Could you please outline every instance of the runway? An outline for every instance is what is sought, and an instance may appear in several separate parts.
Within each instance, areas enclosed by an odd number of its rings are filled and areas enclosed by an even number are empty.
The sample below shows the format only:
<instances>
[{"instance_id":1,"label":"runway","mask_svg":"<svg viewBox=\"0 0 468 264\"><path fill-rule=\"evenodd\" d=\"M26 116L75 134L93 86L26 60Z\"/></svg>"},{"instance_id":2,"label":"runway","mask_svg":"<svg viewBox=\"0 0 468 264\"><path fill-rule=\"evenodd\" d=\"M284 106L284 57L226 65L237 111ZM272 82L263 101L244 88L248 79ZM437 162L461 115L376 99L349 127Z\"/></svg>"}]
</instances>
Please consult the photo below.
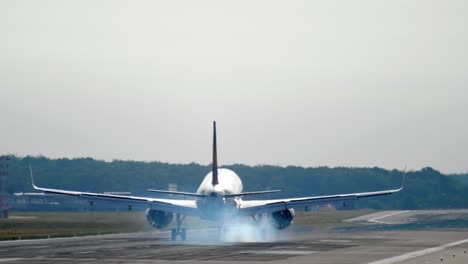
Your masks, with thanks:
<instances>
[{"instance_id":1,"label":"runway","mask_svg":"<svg viewBox=\"0 0 468 264\"><path fill-rule=\"evenodd\" d=\"M280 233L274 242L250 242L246 243L217 241L217 230L189 230L188 241L170 241L168 232L152 232L52 239L9 241L0 242L0 263L195 263L260 263L264 262L281 263L316 263L320 264L359 263L385 264L396 263L468 263L468 229L464 228L451 229L389 230L376 226L327 230L318 230L311 227L292 227ZM398 214L401 218L412 214L406 213L387 212L379 216L369 215L368 220L388 221L385 216L394 219Z\"/></svg>"},{"instance_id":2,"label":"runway","mask_svg":"<svg viewBox=\"0 0 468 264\"><path fill-rule=\"evenodd\" d=\"M468 254L462 252L468 249L468 231L360 231L332 232L310 231L298 229L291 229L286 235L287 239L280 241L264 243L225 243L208 239L215 236L216 231L212 230L195 231L189 232L191 240L186 242L173 242L168 239L168 234L155 232L143 234L139 233L58 239L46 239L40 240L0 242L0 263L87 263L91 262L108 263L178 263L182 262L195 263L215 262L220 263L255 263L267 261L277 263L360 263L386 264L393 263L440 263L440 257L444 258L446 263L468 263ZM459 243L453 245L443 246L455 242ZM413 252L420 252L412 257Z\"/></svg>"}]
</instances>

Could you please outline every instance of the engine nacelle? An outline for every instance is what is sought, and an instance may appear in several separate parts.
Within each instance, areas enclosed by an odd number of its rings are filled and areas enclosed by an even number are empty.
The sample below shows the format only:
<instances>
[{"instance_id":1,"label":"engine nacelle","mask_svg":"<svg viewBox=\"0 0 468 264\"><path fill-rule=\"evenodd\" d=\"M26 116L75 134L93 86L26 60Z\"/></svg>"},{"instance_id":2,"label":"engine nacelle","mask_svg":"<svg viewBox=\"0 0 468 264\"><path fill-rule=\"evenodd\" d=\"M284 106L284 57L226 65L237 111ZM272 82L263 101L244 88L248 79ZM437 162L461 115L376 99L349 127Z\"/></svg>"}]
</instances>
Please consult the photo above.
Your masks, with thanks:
<instances>
[{"instance_id":1,"label":"engine nacelle","mask_svg":"<svg viewBox=\"0 0 468 264\"><path fill-rule=\"evenodd\" d=\"M295 213L293 209L287 209L281 211L273 212L270 217L270 219L273 225L273 227L279 230L282 230L290 226L293 221L295 214Z\"/></svg>"},{"instance_id":2,"label":"engine nacelle","mask_svg":"<svg viewBox=\"0 0 468 264\"><path fill-rule=\"evenodd\" d=\"M146 212L146 218L148 222L153 228L160 229L170 224L173 218L173 213L155 210L153 209L147 209Z\"/></svg>"}]
</instances>

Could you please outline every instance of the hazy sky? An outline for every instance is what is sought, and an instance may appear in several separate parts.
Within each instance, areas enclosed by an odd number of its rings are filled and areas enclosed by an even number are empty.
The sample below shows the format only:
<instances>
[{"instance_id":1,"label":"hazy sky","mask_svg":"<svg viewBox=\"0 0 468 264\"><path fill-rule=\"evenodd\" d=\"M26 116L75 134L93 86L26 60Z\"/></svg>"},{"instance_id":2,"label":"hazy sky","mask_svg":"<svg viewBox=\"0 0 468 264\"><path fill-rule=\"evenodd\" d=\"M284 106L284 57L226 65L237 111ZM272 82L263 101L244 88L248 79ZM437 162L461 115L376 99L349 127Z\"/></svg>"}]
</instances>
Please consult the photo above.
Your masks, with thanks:
<instances>
[{"instance_id":1,"label":"hazy sky","mask_svg":"<svg viewBox=\"0 0 468 264\"><path fill-rule=\"evenodd\" d=\"M217 119L219 163L224 165L234 163L315 166L377 166L392 169L416 169L431 166L444 172L467 172L468 165L468 1L380 1L376 0L358 1L251 1L156 1L83 1L40 1L0 0L0 92L1 130L0 153L43 155L50 157L92 157L105 160L128 159L177 163L210 163L212 131L211 122Z\"/></svg>"}]
</instances>

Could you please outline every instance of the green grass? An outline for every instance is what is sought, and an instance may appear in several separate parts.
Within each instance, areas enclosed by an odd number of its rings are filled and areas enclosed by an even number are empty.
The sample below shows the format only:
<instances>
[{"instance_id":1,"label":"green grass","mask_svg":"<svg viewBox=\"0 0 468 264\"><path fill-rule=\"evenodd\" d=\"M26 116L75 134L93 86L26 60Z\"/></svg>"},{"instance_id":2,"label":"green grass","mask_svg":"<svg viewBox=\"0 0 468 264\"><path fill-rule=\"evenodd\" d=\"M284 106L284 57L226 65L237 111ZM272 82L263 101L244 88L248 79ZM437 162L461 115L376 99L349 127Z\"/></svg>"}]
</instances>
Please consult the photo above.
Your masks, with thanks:
<instances>
[{"instance_id":1,"label":"green grass","mask_svg":"<svg viewBox=\"0 0 468 264\"><path fill-rule=\"evenodd\" d=\"M0 219L0 240L24 238L59 237L81 235L113 233L146 231L152 229L147 224L144 216L144 212L20 212L13 213L9 219Z\"/></svg>"},{"instance_id":2,"label":"green grass","mask_svg":"<svg viewBox=\"0 0 468 264\"><path fill-rule=\"evenodd\" d=\"M324 211L300 212L297 212L294 221L294 225L299 226L310 226L327 229L327 228L355 226L360 224L346 222L342 222L343 220L352 218L368 214L375 212L375 210L367 209L361 209L359 210L348 210L336 211L332 210Z\"/></svg>"},{"instance_id":3,"label":"green grass","mask_svg":"<svg viewBox=\"0 0 468 264\"><path fill-rule=\"evenodd\" d=\"M10 219L0 219L0 240L26 239L56 237L63 237L115 233L142 232L154 230L147 224L144 211L123 211L121 212L13 212ZM353 224L340 222L343 220L372 212L371 210L351 210L347 211L325 211L297 212L293 225L300 226L312 226L320 228L327 228L349 226ZM203 228L216 227L216 223L201 220L189 217L184 222L184 226L191 228ZM172 228L174 226L175 218L174 221L165 230Z\"/></svg>"}]
</instances>

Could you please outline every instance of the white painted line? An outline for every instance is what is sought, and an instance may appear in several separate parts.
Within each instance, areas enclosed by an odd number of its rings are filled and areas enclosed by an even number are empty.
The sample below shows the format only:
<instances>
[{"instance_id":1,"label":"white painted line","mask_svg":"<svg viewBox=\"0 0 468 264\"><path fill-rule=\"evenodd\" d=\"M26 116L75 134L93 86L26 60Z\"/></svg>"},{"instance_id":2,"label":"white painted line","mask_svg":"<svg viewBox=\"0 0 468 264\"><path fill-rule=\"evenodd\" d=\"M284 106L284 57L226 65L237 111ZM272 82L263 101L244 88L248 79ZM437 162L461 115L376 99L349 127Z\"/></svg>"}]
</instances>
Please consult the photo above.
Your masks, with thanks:
<instances>
[{"instance_id":1,"label":"white painted line","mask_svg":"<svg viewBox=\"0 0 468 264\"><path fill-rule=\"evenodd\" d=\"M38 249L51 247L49 245L45 245L43 246L25 246L23 247L27 247L28 251L30 249Z\"/></svg>"},{"instance_id":2,"label":"white painted line","mask_svg":"<svg viewBox=\"0 0 468 264\"><path fill-rule=\"evenodd\" d=\"M102 240L102 242L128 242L128 240L126 239L106 239Z\"/></svg>"},{"instance_id":3,"label":"white painted line","mask_svg":"<svg viewBox=\"0 0 468 264\"><path fill-rule=\"evenodd\" d=\"M22 244L26 242L31 243L41 243L45 241L50 241L77 240L95 237L99 236L100 237L113 237L118 235L131 234L138 234L136 233L111 233L113 234L97 235L93 235L95 234L89 235L78 236L68 237L58 237L46 238L28 239L10 240L0 241L0 245L3 244ZM164 233L168 233L171 231L163 231L165 232L155 233L157 234ZM141 233L144 234L146 233Z\"/></svg>"},{"instance_id":4,"label":"white painted line","mask_svg":"<svg viewBox=\"0 0 468 264\"><path fill-rule=\"evenodd\" d=\"M84 254L95 253L95 251L83 251L79 252L75 252L78 254Z\"/></svg>"},{"instance_id":5,"label":"white painted line","mask_svg":"<svg viewBox=\"0 0 468 264\"><path fill-rule=\"evenodd\" d=\"M319 240L320 242L331 243L348 243L352 241L348 240L344 240L330 239L322 239L324 240Z\"/></svg>"},{"instance_id":6,"label":"white painted line","mask_svg":"<svg viewBox=\"0 0 468 264\"><path fill-rule=\"evenodd\" d=\"M367 221L371 222L385 224L390 224L392 223L382 221L378 221L381 219L396 215L406 213L410 211L408 210L404 210L406 211L400 211L391 213L381 216L370 219Z\"/></svg>"},{"instance_id":7,"label":"white painted line","mask_svg":"<svg viewBox=\"0 0 468 264\"><path fill-rule=\"evenodd\" d=\"M21 244L27 242L38 243L46 241L56 241L81 239L85 239L93 237L98 237L102 238L109 237L111 238L116 236L129 235L134 235L138 234L147 235L150 233L154 232L155 236L158 236L162 234L168 234L172 232L169 230L167 231L161 231L157 232L153 231L147 232L122 233L114 233L102 235L93 235L95 234L89 235L69 237L62 237L44 238L32 239L10 240L0 241L0 245L3 244L17 244L15 243ZM216 230L216 228L201 228L199 229L187 229L187 232L203 232L207 231Z\"/></svg>"},{"instance_id":8,"label":"white painted line","mask_svg":"<svg viewBox=\"0 0 468 264\"><path fill-rule=\"evenodd\" d=\"M21 260L24 258L0 258L0 262L7 262Z\"/></svg>"},{"instance_id":9,"label":"white painted line","mask_svg":"<svg viewBox=\"0 0 468 264\"><path fill-rule=\"evenodd\" d=\"M421 250L408 253L398 256L372 262L368 263L369 264L389 264L398 262L425 255L429 254L446 249L450 247L456 246L461 244L468 243L468 239L463 239L465 240L462 240L431 248L429 248Z\"/></svg>"},{"instance_id":10,"label":"white painted line","mask_svg":"<svg viewBox=\"0 0 468 264\"><path fill-rule=\"evenodd\" d=\"M35 216L9 216L8 219L37 219L37 217Z\"/></svg>"},{"instance_id":11,"label":"white painted line","mask_svg":"<svg viewBox=\"0 0 468 264\"><path fill-rule=\"evenodd\" d=\"M245 254L262 254L281 255L307 255L312 254L317 252L315 251L308 251L290 250L254 250L250 251L241 251L238 253Z\"/></svg>"}]
</instances>

